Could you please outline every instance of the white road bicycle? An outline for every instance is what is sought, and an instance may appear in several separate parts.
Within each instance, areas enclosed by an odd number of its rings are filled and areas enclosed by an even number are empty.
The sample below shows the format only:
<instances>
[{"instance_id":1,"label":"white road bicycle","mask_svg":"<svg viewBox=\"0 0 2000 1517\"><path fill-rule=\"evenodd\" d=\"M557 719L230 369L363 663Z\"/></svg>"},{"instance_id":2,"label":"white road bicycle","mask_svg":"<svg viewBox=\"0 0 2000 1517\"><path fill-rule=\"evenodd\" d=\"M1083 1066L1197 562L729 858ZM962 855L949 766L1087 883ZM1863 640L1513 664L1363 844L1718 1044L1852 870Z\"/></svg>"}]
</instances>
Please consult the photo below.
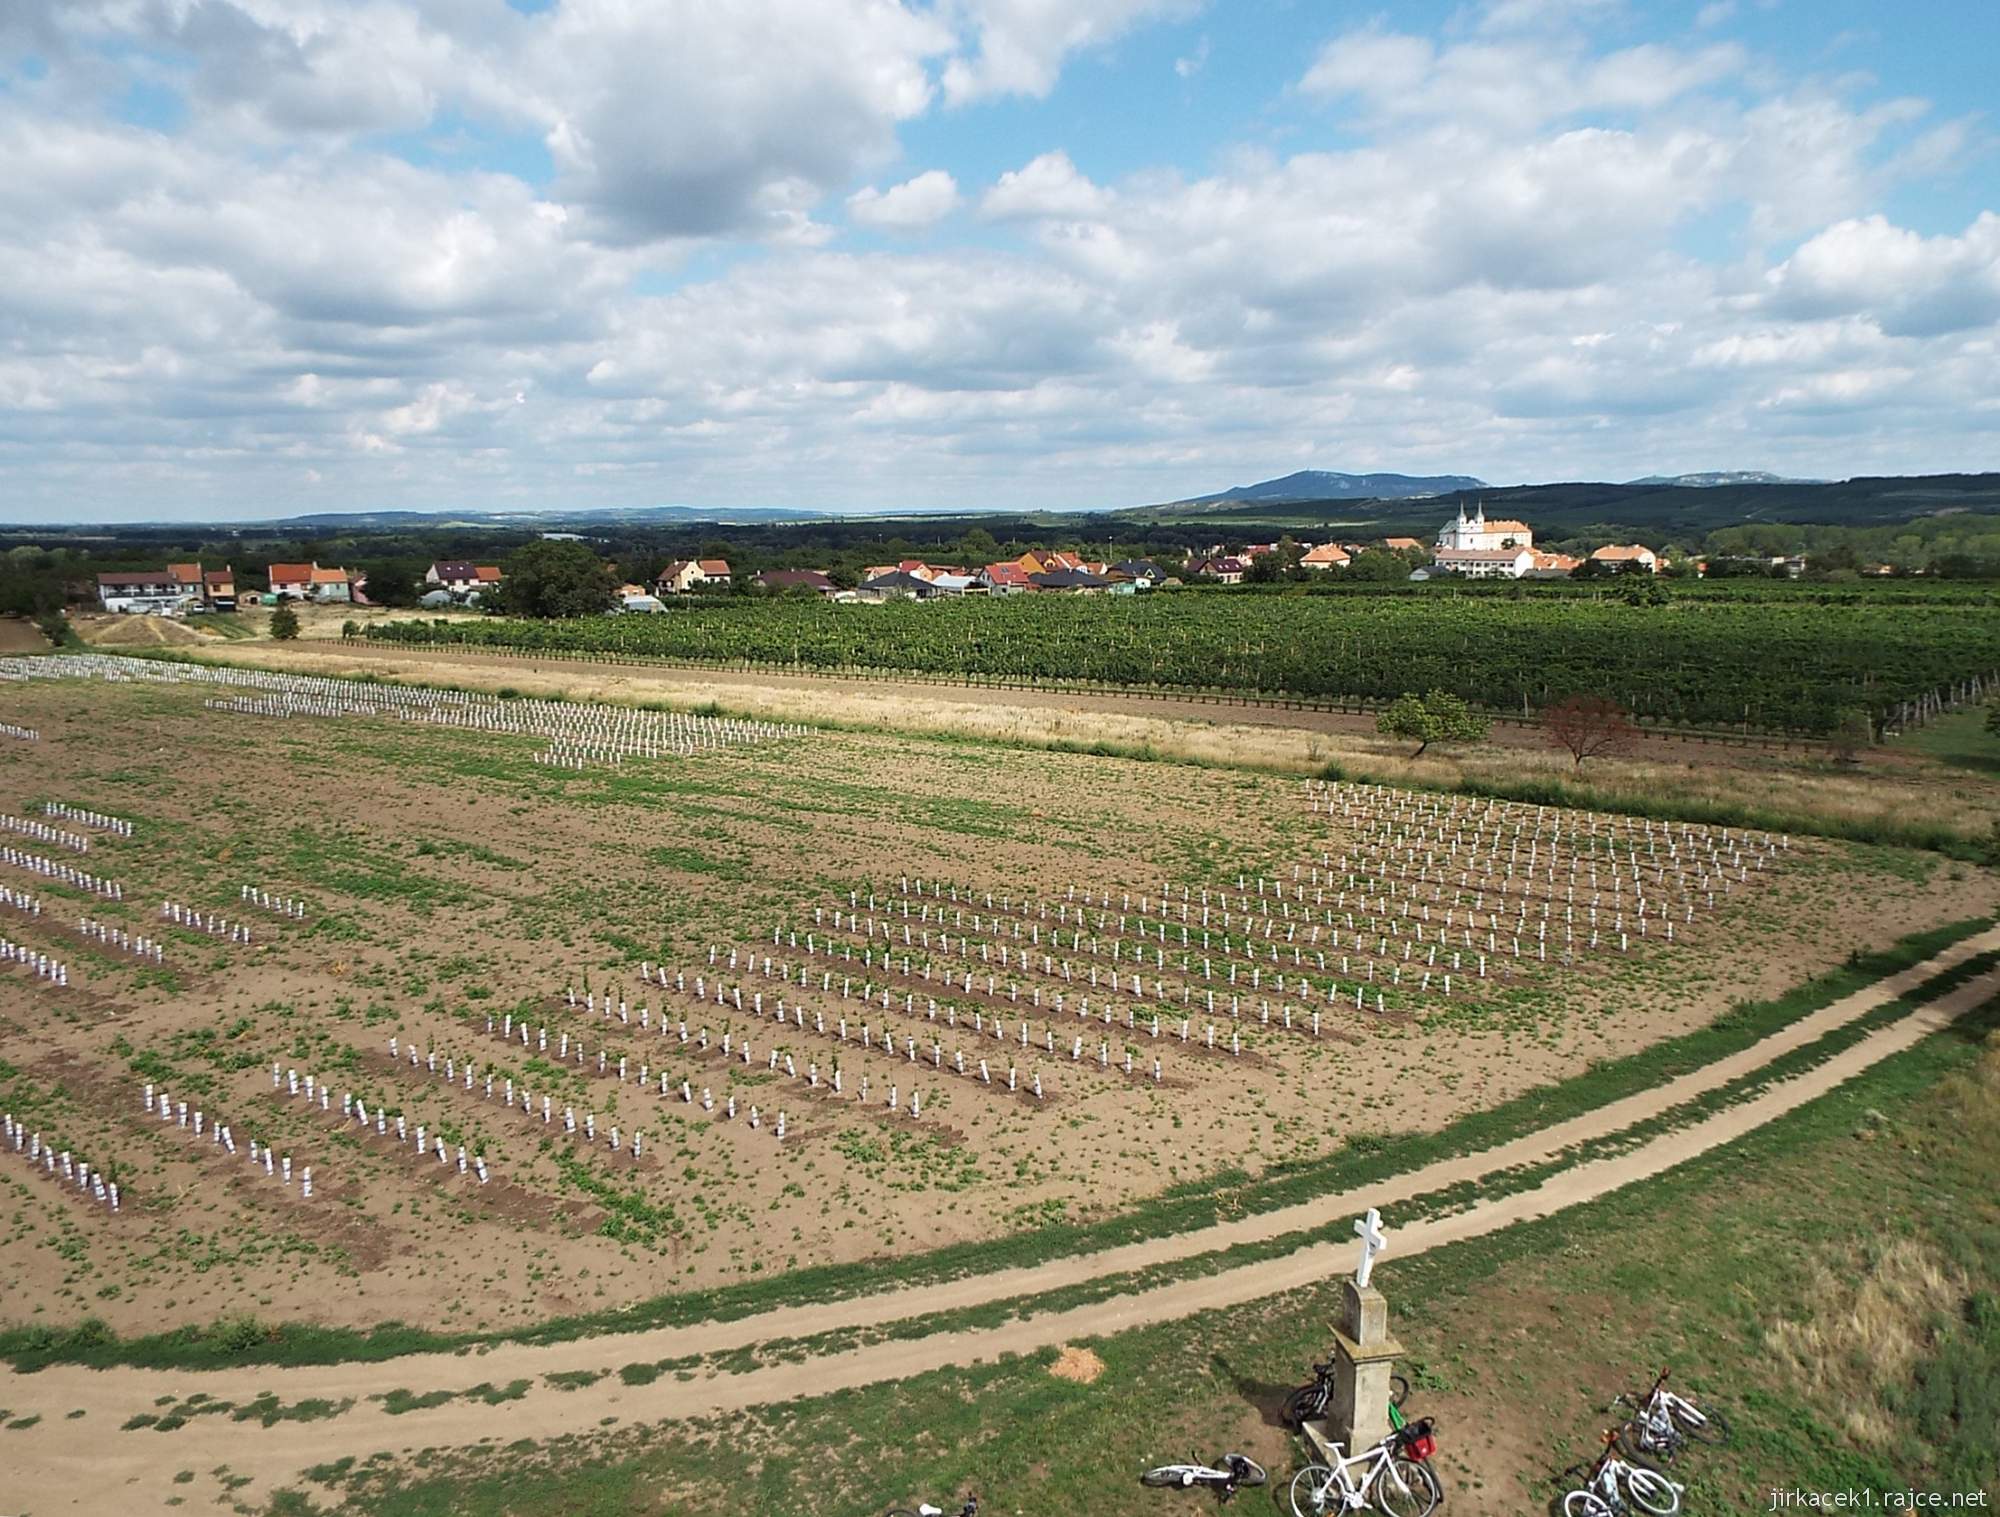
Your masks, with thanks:
<instances>
[{"instance_id":1,"label":"white road bicycle","mask_svg":"<svg viewBox=\"0 0 2000 1517\"><path fill-rule=\"evenodd\" d=\"M1213 1465L1203 1463L1191 1455L1188 1463L1164 1465L1145 1471L1139 1476L1142 1486L1165 1489L1193 1489L1199 1487L1214 1491L1220 1504L1231 1500L1239 1488L1263 1486L1269 1476L1262 1466L1242 1454L1233 1452L1219 1457Z\"/></svg>"},{"instance_id":2,"label":"white road bicycle","mask_svg":"<svg viewBox=\"0 0 2000 1517\"><path fill-rule=\"evenodd\" d=\"M1289 1492L1294 1517L1325 1517L1328 1513L1364 1510L1371 1504L1387 1517L1427 1517L1443 1502L1442 1488L1427 1463L1436 1449L1434 1419L1424 1418L1400 1428L1376 1444L1354 1455L1340 1454L1334 1464L1308 1464L1295 1475Z\"/></svg>"},{"instance_id":3,"label":"white road bicycle","mask_svg":"<svg viewBox=\"0 0 2000 1517\"><path fill-rule=\"evenodd\" d=\"M888 1517L947 1517L942 1508L921 1501L914 1510L907 1508L894 1508L889 1511ZM978 1501L976 1494L969 1494L961 1508L958 1517L977 1517Z\"/></svg>"},{"instance_id":4,"label":"white road bicycle","mask_svg":"<svg viewBox=\"0 0 2000 1517\"><path fill-rule=\"evenodd\" d=\"M1619 1517L1634 1510L1658 1517L1674 1517L1680 1510L1682 1488L1655 1470L1626 1463L1616 1455L1620 1435L1616 1429L1604 1433L1605 1447L1580 1488L1565 1494L1562 1506L1565 1517Z\"/></svg>"},{"instance_id":5,"label":"white road bicycle","mask_svg":"<svg viewBox=\"0 0 2000 1517\"><path fill-rule=\"evenodd\" d=\"M1663 1368L1647 1392L1638 1396L1622 1392L1611 1407L1629 1406L1636 1409L1621 1431L1626 1452L1636 1458L1647 1457L1669 1462L1690 1442L1719 1447L1729 1441L1731 1431L1726 1418L1713 1407L1704 1408L1666 1388L1670 1370Z\"/></svg>"}]
</instances>

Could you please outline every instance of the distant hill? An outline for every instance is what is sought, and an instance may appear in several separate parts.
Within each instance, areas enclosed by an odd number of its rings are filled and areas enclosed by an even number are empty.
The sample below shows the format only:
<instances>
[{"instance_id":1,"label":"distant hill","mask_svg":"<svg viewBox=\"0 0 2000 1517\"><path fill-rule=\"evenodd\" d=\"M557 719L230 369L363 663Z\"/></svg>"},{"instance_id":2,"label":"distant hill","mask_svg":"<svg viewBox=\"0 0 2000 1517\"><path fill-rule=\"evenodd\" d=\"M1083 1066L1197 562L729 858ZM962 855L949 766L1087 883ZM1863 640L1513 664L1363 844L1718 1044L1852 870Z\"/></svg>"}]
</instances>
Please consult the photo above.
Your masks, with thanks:
<instances>
[{"instance_id":1,"label":"distant hill","mask_svg":"<svg viewBox=\"0 0 2000 1517\"><path fill-rule=\"evenodd\" d=\"M788 523L826 519L830 513L815 510L767 507L711 508L670 505L658 506L501 511L405 510L317 513L257 523L259 531L299 530L357 531L402 528L443 530L473 527L549 530L559 526L714 523L719 525Z\"/></svg>"},{"instance_id":2,"label":"distant hill","mask_svg":"<svg viewBox=\"0 0 2000 1517\"><path fill-rule=\"evenodd\" d=\"M1635 486L1667 486L1693 488L1711 488L1728 486L1824 483L1824 481L1785 477L1764 471L1717 471L1692 473L1669 476L1649 475L1626 483Z\"/></svg>"},{"instance_id":3,"label":"distant hill","mask_svg":"<svg viewBox=\"0 0 2000 1517\"><path fill-rule=\"evenodd\" d=\"M1187 526L1198 522L1241 531L1267 527L1301 533L1342 534L1355 538L1408 534L1427 539L1460 508L1482 504L1489 516L1526 520L1541 540L1583 535L1699 536L1717 528L1754 523L1877 525L1955 511L2000 512L2000 473L1850 479L1843 481L1701 485L1667 484L1561 483L1460 489L1433 499L1338 497L1248 500L1232 497L1126 509L1112 513L1125 520Z\"/></svg>"},{"instance_id":4,"label":"distant hill","mask_svg":"<svg viewBox=\"0 0 2000 1517\"><path fill-rule=\"evenodd\" d=\"M1180 501L1176 505L1199 505L1230 501L1291 501L1345 499L1395 500L1433 497L1457 491L1484 489L1484 482L1474 477L1453 475L1421 477L1392 473L1353 474L1320 470L1304 470L1279 478Z\"/></svg>"}]
</instances>

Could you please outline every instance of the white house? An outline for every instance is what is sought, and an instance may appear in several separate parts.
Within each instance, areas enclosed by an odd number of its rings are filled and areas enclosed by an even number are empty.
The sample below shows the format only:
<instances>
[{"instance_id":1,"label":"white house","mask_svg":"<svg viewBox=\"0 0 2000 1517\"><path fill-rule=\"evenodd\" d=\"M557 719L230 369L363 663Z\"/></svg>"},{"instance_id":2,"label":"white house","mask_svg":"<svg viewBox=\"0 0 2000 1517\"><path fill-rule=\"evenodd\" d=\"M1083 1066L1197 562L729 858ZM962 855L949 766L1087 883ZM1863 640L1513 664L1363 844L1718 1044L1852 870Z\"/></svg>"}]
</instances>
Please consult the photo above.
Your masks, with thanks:
<instances>
[{"instance_id":1,"label":"white house","mask_svg":"<svg viewBox=\"0 0 2000 1517\"><path fill-rule=\"evenodd\" d=\"M97 575L97 587L100 604L105 611L117 613L162 613L178 608L199 597L187 589L172 569L133 573L106 573Z\"/></svg>"},{"instance_id":2,"label":"white house","mask_svg":"<svg viewBox=\"0 0 2000 1517\"><path fill-rule=\"evenodd\" d=\"M1531 548L1470 549L1440 548L1435 555L1433 568L1468 578L1521 578L1535 568L1537 556Z\"/></svg>"},{"instance_id":3,"label":"white house","mask_svg":"<svg viewBox=\"0 0 2000 1517\"><path fill-rule=\"evenodd\" d=\"M1487 520L1481 503L1472 517L1467 518L1462 505L1455 521L1447 524L1438 532L1436 547L1440 554L1445 550L1489 551L1518 548L1533 548L1533 532L1524 522L1508 519Z\"/></svg>"}]
</instances>

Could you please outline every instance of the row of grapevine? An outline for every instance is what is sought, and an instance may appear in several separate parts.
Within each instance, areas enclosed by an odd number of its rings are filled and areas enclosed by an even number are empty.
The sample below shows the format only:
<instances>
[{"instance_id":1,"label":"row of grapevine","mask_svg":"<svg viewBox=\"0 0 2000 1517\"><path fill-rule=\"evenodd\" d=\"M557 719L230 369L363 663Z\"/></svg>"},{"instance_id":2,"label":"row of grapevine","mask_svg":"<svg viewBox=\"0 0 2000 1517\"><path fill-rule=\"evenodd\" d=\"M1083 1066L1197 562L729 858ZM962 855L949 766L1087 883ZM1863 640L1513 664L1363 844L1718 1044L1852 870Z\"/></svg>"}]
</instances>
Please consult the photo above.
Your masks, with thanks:
<instances>
[{"instance_id":1,"label":"row of grapevine","mask_svg":"<svg viewBox=\"0 0 2000 1517\"><path fill-rule=\"evenodd\" d=\"M671 613L543 622L508 620L385 623L367 629L378 640L824 668L853 667L944 675L1233 689L1249 693L1381 701L1407 690L1445 688L1490 709L1524 711L1578 692L1611 696L1643 718L1689 725L1817 734L1830 731L1847 708L1882 713L1956 680L2000 668L2000 618L1984 605L1874 605L1673 600L1657 606L1552 598L1513 600L1159 595L1151 598L1020 597L862 606L783 601L731 602Z\"/></svg>"}]
</instances>

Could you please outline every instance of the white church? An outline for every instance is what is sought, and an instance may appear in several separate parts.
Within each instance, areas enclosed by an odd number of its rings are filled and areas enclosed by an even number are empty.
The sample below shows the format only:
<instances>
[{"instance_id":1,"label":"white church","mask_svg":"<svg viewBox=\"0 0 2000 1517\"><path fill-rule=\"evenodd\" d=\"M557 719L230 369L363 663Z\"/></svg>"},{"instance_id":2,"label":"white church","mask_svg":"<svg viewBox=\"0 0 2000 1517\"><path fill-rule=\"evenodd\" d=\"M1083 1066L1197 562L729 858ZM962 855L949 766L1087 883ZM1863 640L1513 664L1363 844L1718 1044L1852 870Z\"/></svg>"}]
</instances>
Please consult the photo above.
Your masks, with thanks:
<instances>
[{"instance_id":1,"label":"white church","mask_svg":"<svg viewBox=\"0 0 2000 1517\"><path fill-rule=\"evenodd\" d=\"M1462 504L1455 520L1442 527L1437 535L1433 569L1470 578L1521 578L1537 568L1540 557L1533 549L1533 531L1522 521L1507 519L1487 520L1481 502L1468 519Z\"/></svg>"},{"instance_id":2,"label":"white church","mask_svg":"<svg viewBox=\"0 0 2000 1517\"><path fill-rule=\"evenodd\" d=\"M1482 503L1475 506L1474 516L1468 518L1462 505L1455 521L1448 523L1440 529L1436 541L1437 551L1494 551L1517 548L1533 549L1533 532L1526 524L1517 520L1503 519L1487 520Z\"/></svg>"}]
</instances>

